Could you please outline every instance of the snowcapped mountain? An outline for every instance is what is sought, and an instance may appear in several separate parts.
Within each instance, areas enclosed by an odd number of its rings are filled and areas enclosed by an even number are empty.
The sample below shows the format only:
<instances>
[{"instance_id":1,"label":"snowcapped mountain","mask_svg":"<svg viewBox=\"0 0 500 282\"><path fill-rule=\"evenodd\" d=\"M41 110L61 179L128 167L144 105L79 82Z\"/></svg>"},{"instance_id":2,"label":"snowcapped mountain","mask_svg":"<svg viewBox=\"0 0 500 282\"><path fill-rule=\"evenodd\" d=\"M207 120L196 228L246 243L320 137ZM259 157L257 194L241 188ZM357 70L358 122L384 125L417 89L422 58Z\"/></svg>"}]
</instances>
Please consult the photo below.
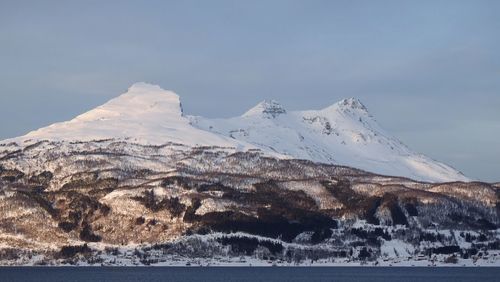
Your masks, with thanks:
<instances>
[{"instance_id":1,"label":"snowcapped mountain","mask_svg":"<svg viewBox=\"0 0 500 282\"><path fill-rule=\"evenodd\" d=\"M264 153L274 157L306 159L317 162L349 166L380 174L406 177L418 180L436 182L459 181L469 180L455 169L414 152L382 129L359 100L352 98L343 100L321 110L301 111L288 111L275 101L263 101L239 117L224 119L210 119L183 114L179 96L173 92L164 90L157 86L144 83L136 83L129 88L127 92L94 109L66 122L57 123L8 141L21 142L32 140L87 141L109 139L121 139L136 143L159 145L169 143L181 144L189 147L204 146L213 146L241 151L260 149Z\"/></svg>"},{"instance_id":2,"label":"snowcapped mountain","mask_svg":"<svg viewBox=\"0 0 500 282\"><path fill-rule=\"evenodd\" d=\"M108 139L124 139L142 144L155 144L178 143L189 146L214 146L239 148L243 150L255 147L221 135L214 134L191 126L189 120L183 115L181 103L178 95L171 91L162 90L159 86L143 83L136 83L129 88L127 92L92 110L78 116L70 121L58 123L31 132L24 136L13 139L19 141L30 140L49 140L86 141Z\"/></svg>"},{"instance_id":3,"label":"snowcapped mountain","mask_svg":"<svg viewBox=\"0 0 500 282\"><path fill-rule=\"evenodd\" d=\"M466 177L451 167L414 152L397 139L383 130L360 101L350 97L321 110L297 111L288 111L275 101L263 101L239 117L227 119L209 119L198 117L191 117L192 123L200 128L253 144L262 148L290 156L294 158L311 160L317 162L337 164L353 167L380 174L406 177L419 180L436 182L455 181L469 181Z\"/></svg>"},{"instance_id":4,"label":"snowcapped mountain","mask_svg":"<svg viewBox=\"0 0 500 282\"><path fill-rule=\"evenodd\" d=\"M429 183L394 176L402 175L418 179L438 181L467 179L450 167L413 152L383 130L357 99L347 99L319 111L289 111L274 101L262 102L239 117L227 119L209 119L184 115L178 95L154 85L139 83L133 85L126 93L70 121L55 124L20 137L0 142L0 265L309 265L313 260L315 265L447 265L454 263L469 265L499 265L500 188L498 184L475 182Z\"/></svg>"}]
</instances>

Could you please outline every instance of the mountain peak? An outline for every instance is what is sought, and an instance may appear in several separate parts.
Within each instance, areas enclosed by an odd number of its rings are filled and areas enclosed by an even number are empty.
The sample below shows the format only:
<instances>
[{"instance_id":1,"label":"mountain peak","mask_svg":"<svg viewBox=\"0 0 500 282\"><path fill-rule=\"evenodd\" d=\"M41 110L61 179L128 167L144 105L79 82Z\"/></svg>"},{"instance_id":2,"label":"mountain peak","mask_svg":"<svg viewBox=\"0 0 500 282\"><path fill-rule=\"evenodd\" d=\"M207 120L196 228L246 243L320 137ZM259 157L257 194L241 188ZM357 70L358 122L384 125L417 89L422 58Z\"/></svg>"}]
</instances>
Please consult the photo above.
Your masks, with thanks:
<instances>
[{"instance_id":1,"label":"mountain peak","mask_svg":"<svg viewBox=\"0 0 500 282\"><path fill-rule=\"evenodd\" d=\"M142 82L131 85L127 92L90 111L78 116L75 120L82 121L103 120L113 118L131 118L136 120L153 115L157 117L160 113L162 116L166 115L173 116L182 116L182 109L179 96L174 92L163 89L159 86Z\"/></svg>"},{"instance_id":2,"label":"mountain peak","mask_svg":"<svg viewBox=\"0 0 500 282\"><path fill-rule=\"evenodd\" d=\"M165 90L158 86L141 82L133 84L126 92L91 110L69 121L57 123L31 132L21 138L27 139L68 140L94 140L112 138L132 138L138 142L161 144L169 142L188 144L206 144L217 145L221 144L231 146L232 142L227 142L222 138L193 128L189 125L189 121L183 114L179 96L174 92Z\"/></svg>"},{"instance_id":3,"label":"mountain peak","mask_svg":"<svg viewBox=\"0 0 500 282\"><path fill-rule=\"evenodd\" d=\"M244 114L243 115L244 117L251 116L260 115L266 118L275 118L280 115L282 114L286 114L286 109L280 104L277 101L273 100L264 100L249 110Z\"/></svg>"},{"instance_id":4,"label":"mountain peak","mask_svg":"<svg viewBox=\"0 0 500 282\"><path fill-rule=\"evenodd\" d=\"M157 85L144 82L137 82L133 84L128 88L128 92L138 93L143 92L162 91L166 91L161 88L161 87Z\"/></svg>"},{"instance_id":5,"label":"mountain peak","mask_svg":"<svg viewBox=\"0 0 500 282\"><path fill-rule=\"evenodd\" d=\"M138 82L129 87L128 91L120 96L112 100L126 100L122 102L130 102L136 104L131 106L143 106L145 110L157 109L158 110L165 111L169 110L170 112L178 114L182 114L182 107L179 95L172 91L162 89L160 86L143 82Z\"/></svg>"},{"instance_id":6,"label":"mountain peak","mask_svg":"<svg viewBox=\"0 0 500 282\"><path fill-rule=\"evenodd\" d=\"M346 98L339 101L324 109L322 110L325 111L339 111L344 113L359 114L370 116L371 116L368 110L360 100L356 98L350 97L352 98Z\"/></svg>"},{"instance_id":7,"label":"mountain peak","mask_svg":"<svg viewBox=\"0 0 500 282\"><path fill-rule=\"evenodd\" d=\"M367 109L359 99L352 97L351 98L347 98L342 100L337 103L340 107L351 109L357 109L365 111L367 111Z\"/></svg>"}]
</instances>

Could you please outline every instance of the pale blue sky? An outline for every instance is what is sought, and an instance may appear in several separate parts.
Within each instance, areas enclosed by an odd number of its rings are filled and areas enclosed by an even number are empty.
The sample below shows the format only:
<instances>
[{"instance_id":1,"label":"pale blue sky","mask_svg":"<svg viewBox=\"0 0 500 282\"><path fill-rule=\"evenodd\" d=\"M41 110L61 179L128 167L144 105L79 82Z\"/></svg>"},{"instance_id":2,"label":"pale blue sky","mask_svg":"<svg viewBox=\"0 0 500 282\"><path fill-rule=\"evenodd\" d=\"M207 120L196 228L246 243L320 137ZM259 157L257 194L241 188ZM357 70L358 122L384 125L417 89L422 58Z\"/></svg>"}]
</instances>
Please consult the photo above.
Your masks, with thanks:
<instances>
[{"instance_id":1,"label":"pale blue sky","mask_svg":"<svg viewBox=\"0 0 500 282\"><path fill-rule=\"evenodd\" d=\"M500 181L500 1L220 1L0 1L0 139L17 136L57 121L67 120L125 91L129 85L137 81L156 83L180 94L186 113L214 117L237 116L264 98L277 99L290 110L322 108L345 97L356 97L362 100L381 125L415 150L452 165L470 177L488 181Z\"/></svg>"}]
</instances>

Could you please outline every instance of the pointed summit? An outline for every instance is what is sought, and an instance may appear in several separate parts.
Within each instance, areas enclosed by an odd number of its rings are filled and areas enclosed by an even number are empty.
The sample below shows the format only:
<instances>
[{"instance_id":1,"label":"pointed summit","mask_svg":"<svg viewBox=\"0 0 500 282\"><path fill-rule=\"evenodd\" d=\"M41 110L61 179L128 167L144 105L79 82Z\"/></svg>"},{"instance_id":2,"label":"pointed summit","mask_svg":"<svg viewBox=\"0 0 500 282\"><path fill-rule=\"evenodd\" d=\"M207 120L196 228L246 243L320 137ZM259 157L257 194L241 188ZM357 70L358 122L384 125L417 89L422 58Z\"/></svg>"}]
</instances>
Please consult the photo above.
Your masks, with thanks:
<instances>
[{"instance_id":1,"label":"pointed summit","mask_svg":"<svg viewBox=\"0 0 500 282\"><path fill-rule=\"evenodd\" d=\"M347 98L340 101L336 104L341 108L348 109L352 109L359 110L367 112L367 109L359 99L351 97L352 98Z\"/></svg>"},{"instance_id":2,"label":"pointed summit","mask_svg":"<svg viewBox=\"0 0 500 282\"><path fill-rule=\"evenodd\" d=\"M356 98L349 98L343 99L323 109L322 111L327 112L337 111L339 112L352 114L357 115L362 115L372 117L368 110L360 100Z\"/></svg>"},{"instance_id":3,"label":"pointed summit","mask_svg":"<svg viewBox=\"0 0 500 282\"><path fill-rule=\"evenodd\" d=\"M286 114L286 109L280 104L274 100L264 100L249 110L244 114L243 113L243 117L254 116L262 116L266 118L275 118L280 115L282 114Z\"/></svg>"}]
</instances>

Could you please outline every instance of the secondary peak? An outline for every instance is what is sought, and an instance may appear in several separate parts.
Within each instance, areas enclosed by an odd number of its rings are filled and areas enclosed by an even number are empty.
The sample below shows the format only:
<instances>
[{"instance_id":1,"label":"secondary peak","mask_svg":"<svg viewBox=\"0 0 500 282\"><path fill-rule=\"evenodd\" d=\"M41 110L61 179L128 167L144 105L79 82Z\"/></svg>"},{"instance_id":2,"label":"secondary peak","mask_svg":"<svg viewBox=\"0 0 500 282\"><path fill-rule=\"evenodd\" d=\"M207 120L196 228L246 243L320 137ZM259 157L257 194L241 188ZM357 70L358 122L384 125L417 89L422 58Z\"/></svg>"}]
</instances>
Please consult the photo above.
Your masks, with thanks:
<instances>
[{"instance_id":1,"label":"secondary peak","mask_svg":"<svg viewBox=\"0 0 500 282\"><path fill-rule=\"evenodd\" d=\"M350 97L352 98L347 98L340 101L337 104L340 108L349 109L361 110L366 112L367 110L367 109L359 99Z\"/></svg>"},{"instance_id":2,"label":"secondary peak","mask_svg":"<svg viewBox=\"0 0 500 282\"><path fill-rule=\"evenodd\" d=\"M244 117L249 116L253 116L258 115L262 116L266 118L275 118L280 115L282 114L286 114L286 109L280 104L274 100L264 100L249 110L243 115Z\"/></svg>"}]
</instances>

